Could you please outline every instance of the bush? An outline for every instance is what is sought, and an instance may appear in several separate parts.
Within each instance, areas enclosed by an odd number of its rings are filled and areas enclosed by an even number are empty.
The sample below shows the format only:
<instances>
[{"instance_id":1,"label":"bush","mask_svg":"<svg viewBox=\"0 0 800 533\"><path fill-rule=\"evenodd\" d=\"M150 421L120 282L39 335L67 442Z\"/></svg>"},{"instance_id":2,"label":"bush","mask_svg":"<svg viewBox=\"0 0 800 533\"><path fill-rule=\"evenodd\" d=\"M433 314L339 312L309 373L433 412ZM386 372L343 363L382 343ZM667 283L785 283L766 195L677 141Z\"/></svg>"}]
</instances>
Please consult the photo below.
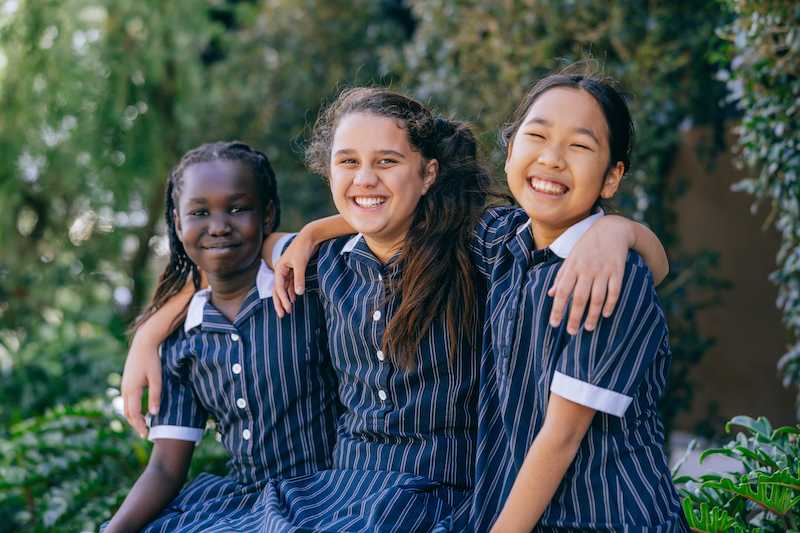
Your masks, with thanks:
<instances>
[{"instance_id":1,"label":"bush","mask_svg":"<svg viewBox=\"0 0 800 533\"><path fill-rule=\"evenodd\" d=\"M121 502L147 462L152 444L135 436L123 418L116 414L107 399L90 399L73 406L55 408L41 416L21 422L13 426L7 439L0 438L0 515L7 517L0 524L0 532L23 531L95 531L102 522L108 519ZM193 463L192 474L201 471L222 472L225 455L218 443L208 436L197 452Z\"/></svg>"},{"instance_id":2,"label":"bush","mask_svg":"<svg viewBox=\"0 0 800 533\"><path fill-rule=\"evenodd\" d=\"M767 220L781 233L782 241L777 260L779 269L770 277L779 287L777 304L784 314L784 322L795 339L779 363L784 375L784 385L800 385L800 103L800 4L794 0L728 0L727 4L736 17L733 23L722 28L719 33L728 43L718 60L722 67L720 77L727 83L730 101L735 103L743 115L736 130L741 161L758 172L758 176L737 183L736 189L750 193L758 200L768 202L772 210Z\"/></svg>"},{"instance_id":3,"label":"bush","mask_svg":"<svg viewBox=\"0 0 800 533\"><path fill-rule=\"evenodd\" d=\"M733 440L721 448L708 449L701 454L701 461L709 456L720 455L734 459L741 463L743 470L736 472L706 474L697 479L687 476L675 478L676 484L686 484L679 490L683 498L683 509L692 530L705 533L758 531L765 532L799 531L800 525L800 449L797 442L800 435L800 425L782 427L774 430L766 418L753 419L745 416L739 416L732 419L726 426L727 433L735 426L742 428Z\"/></svg>"}]
</instances>

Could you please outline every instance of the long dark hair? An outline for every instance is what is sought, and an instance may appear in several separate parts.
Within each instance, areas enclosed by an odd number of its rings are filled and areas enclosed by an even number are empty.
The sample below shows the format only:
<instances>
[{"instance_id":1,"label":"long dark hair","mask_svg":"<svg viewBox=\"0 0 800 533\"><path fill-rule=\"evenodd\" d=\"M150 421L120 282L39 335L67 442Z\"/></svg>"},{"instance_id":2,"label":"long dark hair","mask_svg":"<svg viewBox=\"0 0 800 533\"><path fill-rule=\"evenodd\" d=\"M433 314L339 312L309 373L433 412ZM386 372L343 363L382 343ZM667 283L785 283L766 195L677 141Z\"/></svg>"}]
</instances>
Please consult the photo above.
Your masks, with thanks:
<instances>
[{"instance_id":1,"label":"long dark hair","mask_svg":"<svg viewBox=\"0 0 800 533\"><path fill-rule=\"evenodd\" d=\"M329 178L332 142L337 126L343 117L351 113L362 112L395 119L406 132L411 146L421 154L425 163L434 159L438 160L438 175L426 194L421 197L413 215L413 220L397 260L404 270L400 280L396 285L389 285L389 290L401 294L401 304L385 329L382 345L389 358L399 367L409 369L415 366L417 349L438 315L444 314L452 354L457 351L459 333L462 329L472 344L476 342L473 324L476 305L475 279L469 251L471 232L482 212L491 188L491 178L477 159L476 139L466 124L433 115L422 103L385 88L354 88L345 91L322 112L315 125L306 153L306 160L310 169Z\"/></svg>"},{"instance_id":2,"label":"long dark hair","mask_svg":"<svg viewBox=\"0 0 800 533\"><path fill-rule=\"evenodd\" d=\"M568 66L559 72L544 77L533 86L517 107L510 120L501 130L501 144L506 150L516 134L531 107L542 94L553 88L562 87L584 90L596 100L602 110L608 126L610 156L607 172L618 162L622 162L626 172L629 170L635 137L635 126L626 100L628 96L621 88L616 80L600 74L599 68L594 61L583 61Z\"/></svg>"},{"instance_id":3,"label":"long dark hair","mask_svg":"<svg viewBox=\"0 0 800 533\"><path fill-rule=\"evenodd\" d=\"M265 154L240 141L207 143L199 146L186 153L169 175L165 196L165 215L170 253L169 262L160 277L152 300L145 310L139 315L131 329L135 331L167 301L178 293L191 277L195 290L200 287L200 273L194 262L189 258L177 233L175 221L175 213L181 189L183 175L186 169L194 164L219 160L237 161L246 166L252 171L258 185L265 220L269 218L270 224L264 235L272 232L278 227L280 219L280 208L275 175L268 158Z\"/></svg>"}]
</instances>

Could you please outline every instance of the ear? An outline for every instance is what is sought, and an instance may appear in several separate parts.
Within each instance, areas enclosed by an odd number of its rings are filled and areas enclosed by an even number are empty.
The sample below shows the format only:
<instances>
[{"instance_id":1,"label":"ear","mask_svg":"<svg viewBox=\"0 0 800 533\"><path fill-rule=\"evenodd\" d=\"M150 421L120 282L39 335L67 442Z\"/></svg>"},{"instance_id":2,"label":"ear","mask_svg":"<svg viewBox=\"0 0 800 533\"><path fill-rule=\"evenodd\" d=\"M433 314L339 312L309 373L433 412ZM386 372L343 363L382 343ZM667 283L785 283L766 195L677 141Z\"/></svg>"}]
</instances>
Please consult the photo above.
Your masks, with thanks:
<instances>
[{"instance_id":1,"label":"ear","mask_svg":"<svg viewBox=\"0 0 800 533\"><path fill-rule=\"evenodd\" d=\"M173 218L175 225L176 232L178 237L181 241L183 240L182 233L181 221L177 208L173 208Z\"/></svg>"},{"instance_id":2,"label":"ear","mask_svg":"<svg viewBox=\"0 0 800 533\"><path fill-rule=\"evenodd\" d=\"M605 177L600 193L601 198L606 199L612 198L616 193L620 185L625 169L624 164L620 161L615 164L608 172Z\"/></svg>"},{"instance_id":3,"label":"ear","mask_svg":"<svg viewBox=\"0 0 800 533\"><path fill-rule=\"evenodd\" d=\"M508 171L508 168L513 148L513 139L511 139L508 144L505 162L504 167L504 171L507 175Z\"/></svg>"},{"instance_id":4,"label":"ear","mask_svg":"<svg viewBox=\"0 0 800 533\"><path fill-rule=\"evenodd\" d=\"M438 176L439 164L436 159L432 159L426 163L424 170L423 181L423 186L422 195L426 194L430 187L434 184L436 179Z\"/></svg>"}]
</instances>

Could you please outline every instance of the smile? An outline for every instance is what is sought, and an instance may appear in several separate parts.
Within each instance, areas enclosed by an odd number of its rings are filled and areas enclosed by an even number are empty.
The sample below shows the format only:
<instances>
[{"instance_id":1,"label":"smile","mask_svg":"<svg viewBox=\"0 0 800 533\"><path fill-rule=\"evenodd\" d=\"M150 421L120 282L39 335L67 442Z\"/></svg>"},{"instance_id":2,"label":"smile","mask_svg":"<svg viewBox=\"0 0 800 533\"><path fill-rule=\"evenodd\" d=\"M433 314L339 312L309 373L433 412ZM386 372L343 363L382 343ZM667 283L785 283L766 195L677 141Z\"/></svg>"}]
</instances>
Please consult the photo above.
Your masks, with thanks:
<instances>
[{"instance_id":1,"label":"smile","mask_svg":"<svg viewBox=\"0 0 800 533\"><path fill-rule=\"evenodd\" d=\"M365 208L374 208L384 204L387 199L386 197L364 196L357 196L353 198L354 203L360 207Z\"/></svg>"},{"instance_id":2,"label":"smile","mask_svg":"<svg viewBox=\"0 0 800 533\"><path fill-rule=\"evenodd\" d=\"M240 243L215 243L208 245L202 246L203 249L210 250L220 250L218 251L226 250L240 246Z\"/></svg>"},{"instance_id":3,"label":"smile","mask_svg":"<svg viewBox=\"0 0 800 533\"><path fill-rule=\"evenodd\" d=\"M530 177L529 180L530 186L534 191L545 194L555 196L560 196L566 193L569 189L568 187L560 183L553 181L537 177Z\"/></svg>"}]
</instances>

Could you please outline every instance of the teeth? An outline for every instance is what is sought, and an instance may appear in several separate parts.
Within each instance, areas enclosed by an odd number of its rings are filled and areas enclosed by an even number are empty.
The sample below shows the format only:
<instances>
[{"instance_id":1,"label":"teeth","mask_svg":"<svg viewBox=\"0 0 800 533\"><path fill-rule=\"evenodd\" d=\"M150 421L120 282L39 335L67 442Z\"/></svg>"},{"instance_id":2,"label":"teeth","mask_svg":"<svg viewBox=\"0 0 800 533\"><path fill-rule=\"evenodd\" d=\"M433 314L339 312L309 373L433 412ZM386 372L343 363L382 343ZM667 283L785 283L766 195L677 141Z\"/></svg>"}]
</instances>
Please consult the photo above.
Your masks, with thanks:
<instances>
[{"instance_id":1,"label":"teeth","mask_svg":"<svg viewBox=\"0 0 800 533\"><path fill-rule=\"evenodd\" d=\"M386 200L385 198L371 197L355 197L354 199L355 203L361 207L374 207L383 204Z\"/></svg>"},{"instance_id":2,"label":"teeth","mask_svg":"<svg viewBox=\"0 0 800 533\"><path fill-rule=\"evenodd\" d=\"M536 178L532 178L530 181L532 188L537 191L548 194L554 194L558 195L563 194L569 189L566 186L549 181L543 180Z\"/></svg>"}]
</instances>

